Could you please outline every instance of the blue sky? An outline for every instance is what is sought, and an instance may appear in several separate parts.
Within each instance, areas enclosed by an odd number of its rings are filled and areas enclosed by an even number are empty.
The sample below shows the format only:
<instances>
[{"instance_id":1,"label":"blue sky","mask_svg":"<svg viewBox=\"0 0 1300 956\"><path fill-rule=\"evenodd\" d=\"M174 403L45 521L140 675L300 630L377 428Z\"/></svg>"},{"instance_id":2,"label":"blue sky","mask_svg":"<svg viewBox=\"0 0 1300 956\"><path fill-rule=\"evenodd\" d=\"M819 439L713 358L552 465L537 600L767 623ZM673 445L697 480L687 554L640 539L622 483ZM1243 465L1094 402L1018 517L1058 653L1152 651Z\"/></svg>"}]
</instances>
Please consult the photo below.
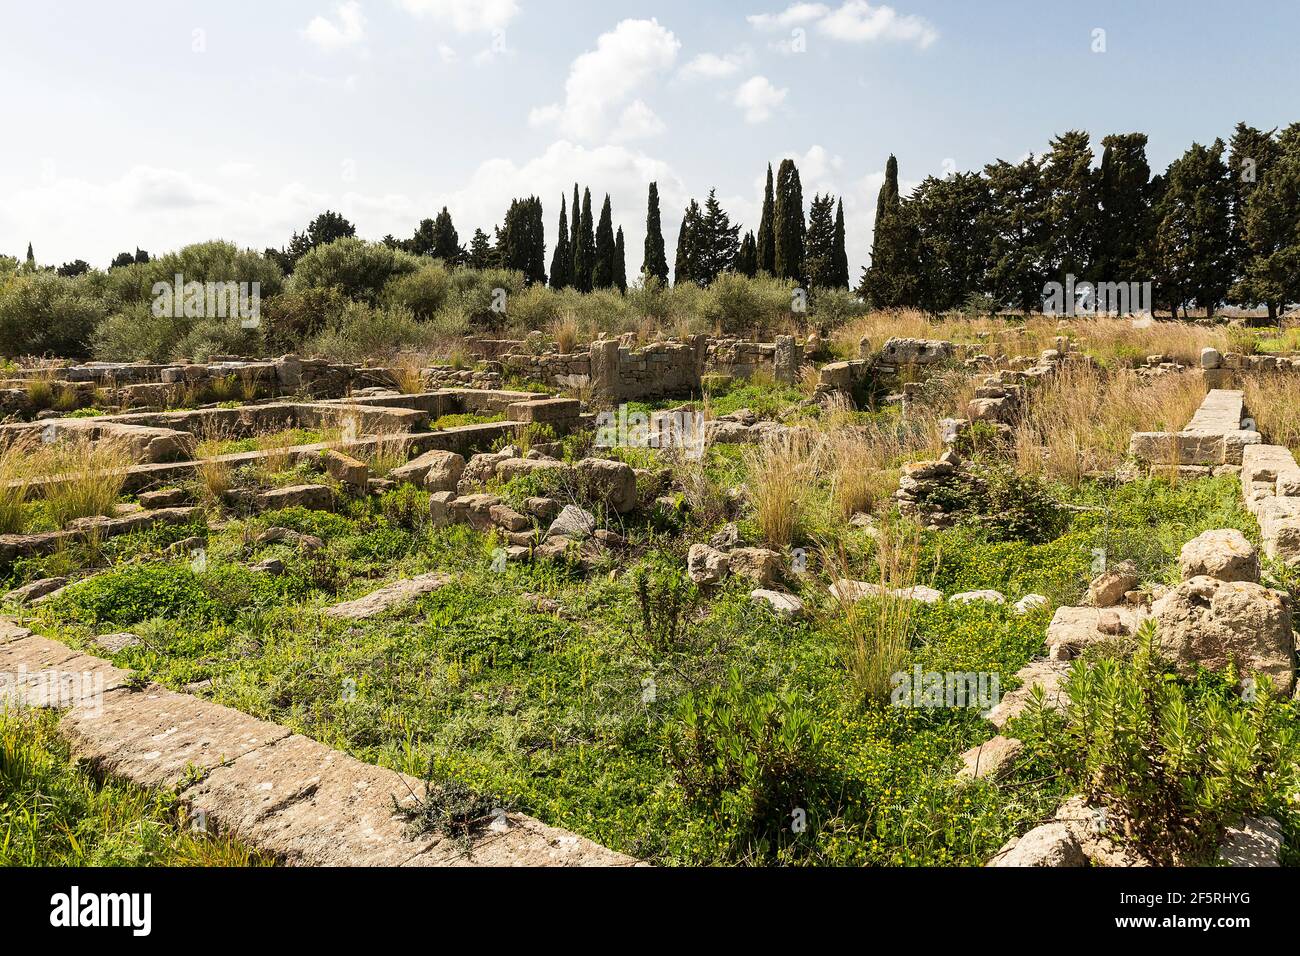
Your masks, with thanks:
<instances>
[{"instance_id":1,"label":"blue sky","mask_svg":"<svg viewBox=\"0 0 1300 956\"><path fill-rule=\"evenodd\" d=\"M446 203L465 242L477 225L491 231L513 195L541 194L552 243L560 196L578 179L599 199L608 191L628 239L630 273L640 266L646 182L659 180L670 251L685 201L714 187L735 219L756 227L766 162L797 157L807 193L829 190L845 197L853 273L866 262L875 194L888 153L897 153L905 186L930 175L1042 151L1051 135L1070 128L1151 134L1151 164L1160 170L1192 142L1228 136L1238 119L1268 128L1300 120L1300 78L1293 39L1300 35L1300 5L1294 2L943 0L789 2L756 0L625 2L614 0L350 0L64 2L8 4L0 24L0 72L6 96L0 157L0 252L21 256L30 240L43 264L81 257L102 268L115 252L140 246L155 253L218 236L255 248L280 244L326 206L344 211L367 238L404 235Z\"/></svg>"}]
</instances>

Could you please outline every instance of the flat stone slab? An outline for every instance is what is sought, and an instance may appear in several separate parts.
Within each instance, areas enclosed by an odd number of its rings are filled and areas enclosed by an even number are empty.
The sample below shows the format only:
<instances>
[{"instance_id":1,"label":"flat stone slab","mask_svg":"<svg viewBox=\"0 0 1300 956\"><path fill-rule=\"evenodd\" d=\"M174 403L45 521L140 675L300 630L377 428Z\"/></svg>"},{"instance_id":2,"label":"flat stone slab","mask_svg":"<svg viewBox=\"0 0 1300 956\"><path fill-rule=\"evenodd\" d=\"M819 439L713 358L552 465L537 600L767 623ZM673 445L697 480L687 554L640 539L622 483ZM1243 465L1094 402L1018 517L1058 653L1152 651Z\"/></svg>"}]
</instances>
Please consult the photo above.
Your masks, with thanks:
<instances>
[{"instance_id":1,"label":"flat stone slab","mask_svg":"<svg viewBox=\"0 0 1300 956\"><path fill-rule=\"evenodd\" d=\"M361 598L330 607L324 612L327 617L345 620L362 620L376 616L403 604L407 604L450 583L451 576L440 573L430 573L413 578L398 581Z\"/></svg>"},{"instance_id":2,"label":"flat stone slab","mask_svg":"<svg viewBox=\"0 0 1300 956\"><path fill-rule=\"evenodd\" d=\"M1039 659L1031 662L1016 673L1015 677L1022 681L1022 686L1002 696L1001 700L987 715L987 719L1001 730L1012 719L1020 714L1029 703L1035 687L1043 687L1047 706L1055 710L1063 707L1065 695L1061 688L1061 681L1068 673L1070 665L1064 662Z\"/></svg>"},{"instance_id":3,"label":"flat stone slab","mask_svg":"<svg viewBox=\"0 0 1300 956\"><path fill-rule=\"evenodd\" d=\"M614 851L567 831L549 826L537 820L518 813L505 814L506 829L490 829L476 836L470 850L440 842L405 863L408 867L447 866L542 867L626 867L643 865L634 858ZM424 793L422 783L417 793Z\"/></svg>"},{"instance_id":4,"label":"flat stone slab","mask_svg":"<svg viewBox=\"0 0 1300 956\"><path fill-rule=\"evenodd\" d=\"M1017 739L998 735L983 743L975 746L961 755L962 766L957 775L958 779L991 779L999 776L1006 771L1023 748L1023 743Z\"/></svg>"},{"instance_id":5,"label":"flat stone slab","mask_svg":"<svg viewBox=\"0 0 1300 956\"><path fill-rule=\"evenodd\" d=\"M73 650L60 643L14 628L15 637L0 644L0 708L10 705L31 708L83 708L89 713L99 713L111 692L127 685L131 677L130 672L115 667L109 662Z\"/></svg>"},{"instance_id":6,"label":"flat stone slab","mask_svg":"<svg viewBox=\"0 0 1300 956\"><path fill-rule=\"evenodd\" d=\"M1148 615L1146 608L1132 605L1117 605L1109 607L1058 607L1048 628L1046 639L1049 655L1055 662L1073 659L1090 644L1135 635L1139 627Z\"/></svg>"},{"instance_id":7,"label":"flat stone slab","mask_svg":"<svg viewBox=\"0 0 1300 956\"><path fill-rule=\"evenodd\" d=\"M120 690L106 697L102 715L88 715L75 710L64 716L61 727L77 756L88 758L105 771L147 786L178 786L190 768L211 769L290 735L290 730L225 707L152 685L143 691Z\"/></svg>"},{"instance_id":8,"label":"flat stone slab","mask_svg":"<svg viewBox=\"0 0 1300 956\"><path fill-rule=\"evenodd\" d=\"M1268 868L1281 866L1280 859L1283 841L1281 825L1271 816L1246 819L1242 825L1228 829L1220 849L1220 860L1230 867L1259 867Z\"/></svg>"},{"instance_id":9,"label":"flat stone slab","mask_svg":"<svg viewBox=\"0 0 1300 956\"><path fill-rule=\"evenodd\" d=\"M397 866L438 844L450 854L451 841L433 834L412 841L405 836L406 822L394 809L393 798L412 807L424 785L415 779L362 762L303 736L286 736L211 771L207 777L182 792L182 798L217 824L219 830L230 829L260 848L274 852L293 865L322 866Z\"/></svg>"}]
</instances>

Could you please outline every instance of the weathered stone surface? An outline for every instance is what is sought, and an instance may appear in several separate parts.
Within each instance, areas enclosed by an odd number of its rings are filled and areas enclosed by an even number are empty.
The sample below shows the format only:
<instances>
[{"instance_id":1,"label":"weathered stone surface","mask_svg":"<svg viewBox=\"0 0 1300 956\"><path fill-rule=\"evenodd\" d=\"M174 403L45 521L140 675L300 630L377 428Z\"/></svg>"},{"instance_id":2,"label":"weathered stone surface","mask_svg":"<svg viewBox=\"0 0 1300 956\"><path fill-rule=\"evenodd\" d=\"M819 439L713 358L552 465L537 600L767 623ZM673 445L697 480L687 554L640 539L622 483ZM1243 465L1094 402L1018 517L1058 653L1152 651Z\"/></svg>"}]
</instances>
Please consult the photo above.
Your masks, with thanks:
<instances>
[{"instance_id":1,"label":"weathered stone surface","mask_svg":"<svg viewBox=\"0 0 1300 956\"><path fill-rule=\"evenodd\" d=\"M529 518L517 512L506 504L494 504L489 507L489 514L494 525L509 532L522 532L532 528L532 523Z\"/></svg>"},{"instance_id":2,"label":"weathered stone surface","mask_svg":"<svg viewBox=\"0 0 1300 956\"><path fill-rule=\"evenodd\" d=\"M547 531L548 537L584 538L590 536L596 528L596 520L594 515L576 505L570 504L564 506Z\"/></svg>"},{"instance_id":3,"label":"weathered stone surface","mask_svg":"<svg viewBox=\"0 0 1300 956\"><path fill-rule=\"evenodd\" d=\"M906 588L888 589L878 584L841 579L830 586L829 590L837 600L849 602L881 597L883 595L930 604L940 603L943 599L942 592L924 585L915 585Z\"/></svg>"},{"instance_id":4,"label":"weathered stone surface","mask_svg":"<svg viewBox=\"0 0 1300 956\"><path fill-rule=\"evenodd\" d=\"M116 654L128 648L140 645L140 638L135 634L127 632L121 632L105 635L101 635L95 638L95 644L107 654Z\"/></svg>"},{"instance_id":5,"label":"weathered stone surface","mask_svg":"<svg viewBox=\"0 0 1300 956\"><path fill-rule=\"evenodd\" d=\"M752 591L750 597L751 603L758 605L765 605L781 618L794 619L805 616L805 607L803 601L796 596L787 593L764 589L757 589Z\"/></svg>"},{"instance_id":6,"label":"weathered stone surface","mask_svg":"<svg viewBox=\"0 0 1300 956\"><path fill-rule=\"evenodd\" d=\"M1125 593L1135 589L1140 581L1133 563L1124 561L1099 574L1090 584L1087 599L1089 604L1094 607L1108 607L1116 605L1123 601Z\"/></svg>"},{"instance_id":7,"label":"weathered stone surface","mask_svg":"<svg viewBox=\"0 0 1300 956\"><path fill-rule=\"evenodd\" d=\"M1001 592L994 590L978 590L954 594L948 598L949 602L961 604L979 602L998 604L1006 604L1006 598Z\"/></svg>"},{"instance_id":8,"label":"weathered stone surface","mask_svg":"<svg viewBox=\"0 0 1300 956\"><path fill-rule=\"evenodd\" d=\"M1222 365L1222 356L1218 349L1207 347L1202 350L1200 358L1201 367L1204 369L1219 369Z\"/></svg>"},{"instance_id":9,"label":"weathered stone surface","mask_svg":"<svg viewBox=\"0 0 1300 956\"><path fill-rule=\"evenodd\" d=\"M326 473L345 485L355 490L368 491L369 469L365 463L334 449L327 449L321 456Z\"/></svg>"},{"instance_id":10,"label":"weathered stone surface","mask_svg":"<svg viewBox=\"0 0 1300 956\"><path fill-rule=\"evenodd\" d=\"M618 513L626 513L633 510L637 503L636 475L633 469L626 463L588 457L577 464L576 469L585 493L597 500L604 501Z\"/></svg>"},{"instance_id":11,"label":"weathered stone surface","mask_svg":"<svg viewBox=\"0 0 1300 956\"><path fill-rule=\"evenodd\" d=\"M142 492L137 496L140 503L143 507L150 510L183 506L189 501L189 493L179 487L152 491Z\"/></svg>"},{"instance_id":12,"label":"weathered stone surface","mask_svg":"<svg viewBox=\"0 0 1300 956\"><path fill-rule=\"evenodd\" d=\"M727 551L742 545L743 541L737 525L733 523L727 523L722 529L711 536L708 543L710 547L723 551Z\"/></svg>"},{"instance_id":13,"label":"weathered stone surface","mask_svg":"<svg viewBox=\"0 0 1300 956\"><path fill-rule=\"evenodd\" d=\"M287 509L293 507L301 507L311 510L330 511L334 506L334 494L332 489L325 485L306 484L268 490L257 495L258 508L263 511Z\"/></svg>"},{"instance_id":14,"label":"weathered stone surface","mask_svg":"<svg viewBox=\"0 0 1300 956\"><path fill-rule=\"evenodd\" d=\"M1021 686L1013 691L1003 694L999 703L991 709L985 718L1001 730L1012 719L1020 714L1030 701L1035 687L1042 687L1046 705L1053 709L1061 709L1066 699L1061 687L1061 681L1068 672L1069 664L1048 660L1034 660L1016 673L1015 678L1021 681Z\"/></svg>"},{"instance_id":15,"label":"weathered stone surface","mask_svg":"<svg viewBox=\"0 0 1300 956\"><path fill-rule=\"evenodd\" d=\"M456 493L449 491L435 492L430 496L429 509L431 524L436 528L445 527L452 522L451 504L456 497Z\"/></svg>"},{"instance_id":16,"label":"weathered stone surface","mask_svg":"<svg viewBox=\"0 0 1300 956\"><path fill-rule=\"evenodd\" d=\"M430 573L413 578L398 581L358 599L340 604L327 609L324 613L331 618L346 620L364 620L409 603L448 584L452 580L448 574Z\"/></svg>"},{"instance_id":17,"label":"weathered stone surface","mask_svg":"<svg viewBox=\"0 0 1300 956\"><path fill-rule=\"evenodd\" d=\"M1073 832L1064 823L1052 822L1038 827L1005 845L988 863L988 867L1079 867L1088 865L1088 860Z\"/></svg>"},{"instance_id":18,"label":"weathered stone surface","mask_svg":"<svg viewBox=\"0 0 1300 956\"><path fill-rule=\"evenodd\" d=\"M1208 530L1182 547L1180 555L1180 564L1183 581L1198 576L1206 576L1225 581L1240 581L1257 582L1260 574L1259 558L1255 548L1240 531L1234 529Z\"/></svg>"},{"instance_id":19,"label":"weathered stone surface","mask_svg":"<svg viewBox=\"0 0 1300 956\"><path fill-rule=\"evenodd\" d=\"M687 567L689 578L697 584L710 585L719 583L728 575L730 564L728 555L709 546L696 543L689 548Z\"/></svg>"},{"instance_id":20,"label":"weathered stone surface","mask_svg":"<svg viewBox=\"0 0 1300 956\"><path fill-rule=\"evenodd\" d=\"M526 512L544 521L553 521L563 510L563 503L556 499L544 497L530 497L525 500L523 505Z\"/></svg>"},{"instance_id":21,"label":"weathered stone surface","mask_svg":"<svg viewBox=\"0 0 1300 956\"><path fill-rule=\"evenodd\" d=\"M1281 593L1250 582L1226 582L1201 575L1184 582L1154 603L1151 611L1158 628L1160 653L1188 674L1198 665L1217 671L1233 662L1242 676L1271 677L1275 691L1290 695L1295 683L1291 611Z\"/></svg>"},{"instance_id":22,"label":"weathered stone surface","mask_svg":"<svg viewBox=\"0 0 1300 956\"><path fill-rule=\"evenodd\" d=\"M391 471L389 475L391 480L425 485L431 491L456 491L466 466L465 458L453 452L441 450L432 450ZM438 487L429 487L429 475L435 468L439 474L434 483Z\"/></svg>"},{"instance_id":23,"label":"weathered stone surface","mask_svg":"<svg viewBox=\"0 0 1300 956\"><path fill-rule=\"evenodd\" d=\"M67 585L69 579L65 577L52 577L40 579L14 589L5 594L3 600L11 603L24 604L45 596L63 588Z\"/></svg>"},{"instance_id":24,"label":"weathered stone surface","mask_svg":"<svg viewBox=\"0 0 1300 956\"><path fill-rule=\"evenodd\" d=\"M1146 614L1145 609L1129 605L1117 605L1109 608L1061 606L1057 608L1047 632L1046 642L1051 660L1066 661L1076 657L1091 644L1121 636L1135 634Z\"/></svg>"},{"instance_id":25,"label":"weathered stone surface","mask_svg":"<svg viewBox=\"0 0 1300 956\"><path fill-rule=\"evenodd\" d=\"M961 755L962 766L956 775L960 779L994 779L1006 772L1023 748L1023 743L1017 739L998 735L983 743L975 746Z\"/></svg>"},{"instance_id":26,"label":"weathered stone surface","mask_svg":"<svg viewBox=\"0 0 1300 956\"><path fill-rule=\"evenodd\" d=\"M780 554L769 549L744 547L732 549L727 555L730 572L750 579L762 587L767 587L777 582L781 574L782 566L782 559Z\"/></svg>"},{"instance_id":27,"label":"weathered stone surface","mask_svg":"<svg viewBox=\"0 0 1300 956\"><path fill-rule=\"evenodd\" d=\"M1240 826L1229 828L1220 850L1220 860L1226 865L1232 867L1259 867L1263 868L1280 867L1280 858L1283 841L1282 829L1277 820L1270 816L1246 819Z\"/></svg>"},{"instance_id":28,"label":"weathered stone surface","mask_svg":"<svg viewBox=\"0 0 1300 956\"><path fill-rule=\"evenodd\" d=\"M261 721L237 711L154 686L141 691L120 690L106 696L103 713L97 716L74 710L64 717L60 726L75 755L93 761L100 769L143 785L174 787L181 782L191 767L206 771L290 734L287 728Z\"/></svg>"},{"instance_id":29,"label":"weathered stone surface","mask_svg":"<svg viewBox=\"0 0 1300 956\"><path fill-rule=\"evenodd\" d=\"M1025 596L1014 605L1014 609L1017 613L1022 614L1028 613L1049 606L1050 602L1047 597L1036 593L1032 593Z\"/></svg>"}]
</instances>

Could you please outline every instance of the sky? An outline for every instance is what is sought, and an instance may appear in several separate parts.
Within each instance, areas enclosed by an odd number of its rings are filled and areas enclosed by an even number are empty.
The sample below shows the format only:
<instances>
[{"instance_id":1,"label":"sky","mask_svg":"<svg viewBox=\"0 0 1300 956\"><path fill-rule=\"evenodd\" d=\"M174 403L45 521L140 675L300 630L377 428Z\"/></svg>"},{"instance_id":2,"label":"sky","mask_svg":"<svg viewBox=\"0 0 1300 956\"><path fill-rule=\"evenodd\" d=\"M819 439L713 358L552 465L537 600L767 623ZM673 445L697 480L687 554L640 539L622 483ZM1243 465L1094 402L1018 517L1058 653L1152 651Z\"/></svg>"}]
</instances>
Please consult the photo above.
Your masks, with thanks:
<instances>
[{"instance_id":1,"label":"sky","mask_svg":"<svg viewBox=\"0 0 1300 956\"><path fill-rule=\"evenodd\" d=\"M888 155L897 154L904 191L926 177L1044 152L1052 135L1068 130L1148 133L1151 165L1160 171L1192 143L1229 137L1238 120L1268 129L1300 120L1300 77L1294 50L1300 19L1296 0L1087 0L829 0L825 3L772 0L259 0L6 1L0 17L0 83L7 92L0 128L0 253L22 257L30 241L41 265L83 259L103 269L116 253L140 247L157 254L216 237L254 248L279 247L326 207L343 212L367 239L410 236L419 221L448 206L463 241L500 223L512 197L536 194L544 200L549 262L561 201L577 181L591 188L597 207L607 192L626 235L630 275L641 267L647 183L659 182L670 263L682 209L713 188L735 222L757 228L767 163L797 159L807 200L817 191L844 197L851 272L867 264L875 199Z\"/></svg>"}]
</instances>

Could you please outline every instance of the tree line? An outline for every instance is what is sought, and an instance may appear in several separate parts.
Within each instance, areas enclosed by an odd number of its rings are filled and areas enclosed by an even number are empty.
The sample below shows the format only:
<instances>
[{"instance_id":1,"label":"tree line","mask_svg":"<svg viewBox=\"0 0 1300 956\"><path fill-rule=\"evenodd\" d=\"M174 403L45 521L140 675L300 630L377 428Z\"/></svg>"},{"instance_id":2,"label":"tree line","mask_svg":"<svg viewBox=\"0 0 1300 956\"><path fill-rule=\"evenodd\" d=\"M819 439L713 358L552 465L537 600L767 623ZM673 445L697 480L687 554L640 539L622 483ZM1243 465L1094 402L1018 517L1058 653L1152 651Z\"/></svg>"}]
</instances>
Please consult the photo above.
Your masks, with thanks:
<instances>
[{"instance_id":1,"label":"tree line","mask_svg":"<svg viewBox=\"0 0 1300 956\"><path fill-rule=\"evenodd\" d=\"M1045 154L1013 163L999 160L978 171L927 178L906 197L900 196L897 160L891 155L878 199L871 258L856 291L874 307L912 307L935 313L976 304L992 310L1036 311L1042 308L1047 283L1066 284L1068 277L1098 283L1151 283L1153 308L1185 316L1193 306L1209 315L1224 303L1246 306L1266 305L1273 320L1284 305L1300 301L1300 123L1266 132L1239 122L1228 144L1217 138L1209 147L1195 143L1164 172L1153 176L1146 157L1147 136L1138 132L1105 136L1099 166L1086 131L1069 131L1054 138Z\"/></svg>"}]
</instances>

